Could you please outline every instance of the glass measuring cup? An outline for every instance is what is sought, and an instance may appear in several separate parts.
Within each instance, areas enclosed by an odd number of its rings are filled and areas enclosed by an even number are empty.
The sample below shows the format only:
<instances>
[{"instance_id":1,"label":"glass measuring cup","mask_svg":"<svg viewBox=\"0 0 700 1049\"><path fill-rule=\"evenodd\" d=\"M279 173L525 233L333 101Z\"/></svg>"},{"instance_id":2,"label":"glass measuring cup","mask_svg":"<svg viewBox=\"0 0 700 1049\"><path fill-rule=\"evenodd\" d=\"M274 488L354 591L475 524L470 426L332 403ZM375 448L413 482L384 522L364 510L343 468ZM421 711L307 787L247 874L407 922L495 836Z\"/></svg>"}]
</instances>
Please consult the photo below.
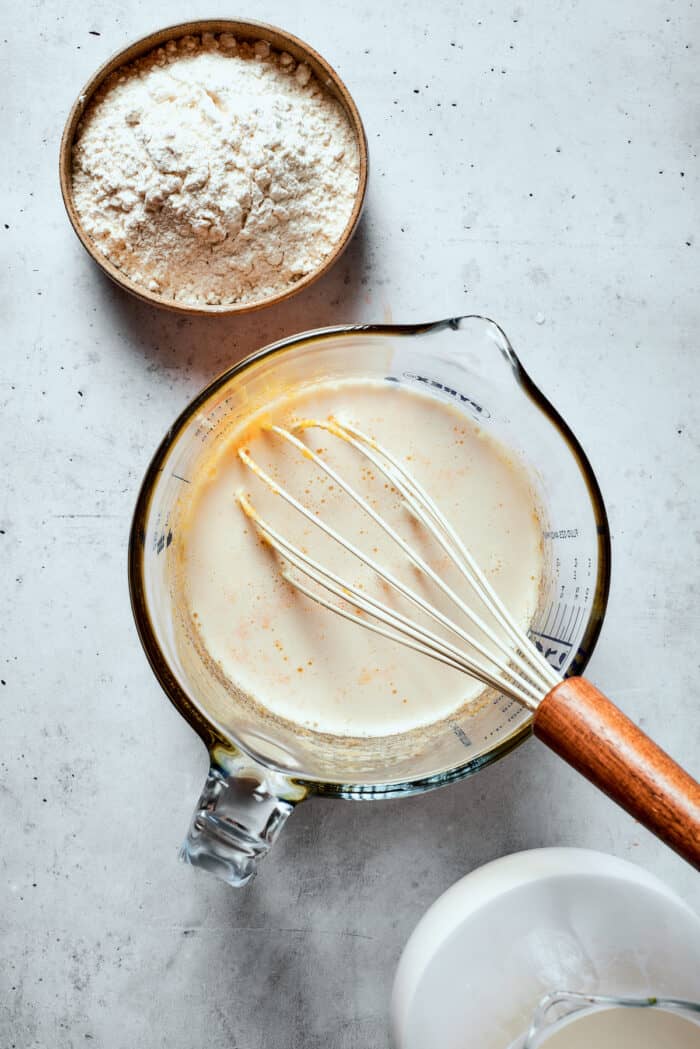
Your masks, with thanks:
<instances>
[{"instance_id":1,"label":"glass measuring cup","mask_svg":"<svg viewBox=\"0 0 700 1049\"><path fill-rule=\"evenodd\" d=\"M191 647L180 643L178 612L171 585L178 512L192 474L203 457L240 425L252 408L286 388L322 380L372 378L419 388L453 405L509 447L529 466L541 508L546 567L541 600L530 634L550 662L564 675L583 672L602 625L609 585L610 549L607 519L598 484L581 447L564 421L529 379L503 331L487 317L471 316L422 325L341 327L302 334L267 347L213 380L175 421L150 464L137 501L129 546L129 576L133 610L139 635L154 672L172 702L202 738L210 753L211 768L180 855L186 861L213 871L234 886L248 882L296 803L313 793L331 798L376 799L420 792L469 775L514 748L530 734L531 714L511 699L494 693L477 713L464 712L416 731L382 738L348 739L311 732L267 715L235 694Z\"/></svg>"},{"instance_id":2,"label":"glass measuring cup","mask_svg":"<svg viewBox=\"0 0 700 1049\"><path fill-rule=\"evenodd\" d=\"M700 1045L700 1003L671 998L657 997L640 998L608 995L588 995L566 991L556 991L545 996L537 1006L530 1029L524 1039L510 1049L547 1049L548 1045L564 1047L566 1031L572 1037L577 1026L584 1041L572 1044L595 1044L600 1048L638 1044L634 1030L609 1031L609 1039L601 1046L601 1031L596 1035L591 1029L584 1035L577 1022L597 1014L600 1020L611 1020L621 1010L650 1027L648 1016L654 1013L654 1020L674 1016L683 1021L680 1030L674 1025L674 1030L646 1031L655 1039L655 1044L671 1049L675 1046ZM678 1040L669 1041L673 1034ZM617 1041L621 1036L625 1042Z\"/></svg>"}]
</instances>

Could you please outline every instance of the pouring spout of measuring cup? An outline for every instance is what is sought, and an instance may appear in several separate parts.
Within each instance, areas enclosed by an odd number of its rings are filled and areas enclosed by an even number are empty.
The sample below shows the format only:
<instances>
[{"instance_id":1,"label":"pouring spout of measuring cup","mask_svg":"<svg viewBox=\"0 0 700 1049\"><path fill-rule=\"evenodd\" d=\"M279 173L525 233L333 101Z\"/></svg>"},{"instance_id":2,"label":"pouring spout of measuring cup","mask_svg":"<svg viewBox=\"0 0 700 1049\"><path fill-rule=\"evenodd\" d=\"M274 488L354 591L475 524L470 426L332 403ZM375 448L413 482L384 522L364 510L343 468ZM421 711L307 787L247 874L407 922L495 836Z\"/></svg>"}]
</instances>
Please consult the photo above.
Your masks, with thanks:
<instances>
[{"instance_id":1,"label":"pouring spout of measuring cup","mask_svg":"<svg viewBox=\"0 0 700 1049\"><path fill-rule=\"evenodd\" d=\"M306 796L307 790L282 774L260 765L242 753L226 754L214 752L205 785L194 812L187 835L179 853L180 860L214 874L232 886L239 888L248 884L256 873L258 864L276 840L295 804Z\"/></svg>"}]
</instances>

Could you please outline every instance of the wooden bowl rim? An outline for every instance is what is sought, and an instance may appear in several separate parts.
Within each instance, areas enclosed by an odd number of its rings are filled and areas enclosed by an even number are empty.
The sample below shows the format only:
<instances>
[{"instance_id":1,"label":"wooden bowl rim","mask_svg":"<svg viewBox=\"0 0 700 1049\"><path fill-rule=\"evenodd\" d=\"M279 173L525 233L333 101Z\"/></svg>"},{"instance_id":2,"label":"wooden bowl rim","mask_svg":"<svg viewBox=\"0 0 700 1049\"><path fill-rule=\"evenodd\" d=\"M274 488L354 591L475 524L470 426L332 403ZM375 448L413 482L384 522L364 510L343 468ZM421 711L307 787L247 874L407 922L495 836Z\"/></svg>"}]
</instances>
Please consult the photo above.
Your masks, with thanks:
<instances>
[{"instance_id":1,"label":"wooden bowl rim","mask_svg":"<svg viewBox=\"0 0 700 1049\"><path fill-rule=\"evenodd\" d=\"M347 246L358 224L365 200L368 177L368 147L366 133L357 107L347 87L332 66L308 44L283 29L259 21L232 19L201 19L168 26L143 36L116 52L99 67L86 83L70 110L61 139L59 157L60 186L64 205L73 229L89 255L114 282L143 301L176 312L191 315L233 315L253 312L282 302L313 284L333 266ZM133 281L101 253L83 227L73 199L72 174L72 150L78 125L93 96L111 73L169 41L187 35L199 35L204 32L220 33L227 32L248 43L264 39L276 50L289 52L296 60L305 62L322 85L342 105L354 131L360 158L359 180L352 212L336 247L321 265L284 292L251 303L207 305L188 305L154 293Z\"/></svg>"}]
</instances>

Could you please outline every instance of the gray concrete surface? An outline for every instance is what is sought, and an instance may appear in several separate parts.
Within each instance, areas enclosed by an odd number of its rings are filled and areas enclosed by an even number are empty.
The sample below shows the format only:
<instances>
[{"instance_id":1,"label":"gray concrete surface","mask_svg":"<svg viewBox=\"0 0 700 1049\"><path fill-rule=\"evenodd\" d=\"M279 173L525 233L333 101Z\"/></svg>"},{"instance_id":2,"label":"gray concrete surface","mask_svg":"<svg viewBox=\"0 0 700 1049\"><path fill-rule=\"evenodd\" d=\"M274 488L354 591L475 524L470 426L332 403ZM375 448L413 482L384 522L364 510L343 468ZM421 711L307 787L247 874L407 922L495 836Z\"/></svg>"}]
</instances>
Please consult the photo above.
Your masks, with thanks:
<instances>
[{"instance_id":1,"label":"gray concrete surface","mask_svg":"<svg viewBox=\"0 0 700 1049\"><path fill-rule=\"evenodd\" d=\"M406 322L483 309L502 322L535 377L571 422L589 452L608 502L614 539L614 578L607 620L590 675L697 773L700 735L699 542L698 184L699 9L689 2L391 3L264 2L230 11L285 25L320 49L346 78L366 121L372 161L368 206L356 240L335 270L311 290L279 308L236 321L187 320L151 310L113 289L84 254L63 214L56 169L61 125L83 82L110 53L153 27L224 10L199 1L33 3L4 7L2 39L2 250L0 392L2 411L0 778L0 1048L76 1049L373 1049L387 1046L387 998L401 946L425 908L459 876L495 856L537 845L576 843L642 862L698 907L698 880L691 870L535 742L471 780L417 799L367 805L313 801L297 810L254 884L241 893L176 862L176 851L205 775L205 751L161 693L138 646L127 601L125 543L137 487L154 447L174 416L213 373L280 335L327 323L391 318Z\"/></svg>"}]
</instances>

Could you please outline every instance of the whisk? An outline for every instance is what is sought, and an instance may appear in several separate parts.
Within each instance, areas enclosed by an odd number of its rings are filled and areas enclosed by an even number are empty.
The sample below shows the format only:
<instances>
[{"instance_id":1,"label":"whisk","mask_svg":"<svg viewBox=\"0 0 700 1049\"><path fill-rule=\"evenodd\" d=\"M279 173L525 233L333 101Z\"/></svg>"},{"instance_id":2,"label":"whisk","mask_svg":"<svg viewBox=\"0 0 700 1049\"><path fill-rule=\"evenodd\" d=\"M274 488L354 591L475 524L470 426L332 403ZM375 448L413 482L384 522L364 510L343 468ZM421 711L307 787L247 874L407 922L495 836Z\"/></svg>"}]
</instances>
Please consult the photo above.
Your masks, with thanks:
<instances>
[{"instance_id":1,"label":"whisk","mask_svg":"<svg viewBox=\"0 0 700 1049\"><path fill-rule=\"evenodd\" d=\"M272 424L265 429L292 447L324 473L400 548L410 564L432 582L459 614L456 618L445 613L303 503L259 465L245 448L238 449L239 458L262 482L316 528L360 561L388 587L421 612L418 619L390 606L323 565L291 541L257 512L248 495L238 492L238 502L266 543L280 556L284 579L308 598L341 617L459 671L504 694L533 712L534 734L694 866L700 869L700 785L587 680L581 677L563 678L548 662L508 611L469 549L425 489L391 451L352 425L335 419L305 419L291 429ZM350 446L383 476L416 522L441 548L481 609L481 614L454 589L369 501L320 454L301 439L305 431L319 429ZM428 623L441 627L438 634Z\"/></svg>"}]
</instances>

